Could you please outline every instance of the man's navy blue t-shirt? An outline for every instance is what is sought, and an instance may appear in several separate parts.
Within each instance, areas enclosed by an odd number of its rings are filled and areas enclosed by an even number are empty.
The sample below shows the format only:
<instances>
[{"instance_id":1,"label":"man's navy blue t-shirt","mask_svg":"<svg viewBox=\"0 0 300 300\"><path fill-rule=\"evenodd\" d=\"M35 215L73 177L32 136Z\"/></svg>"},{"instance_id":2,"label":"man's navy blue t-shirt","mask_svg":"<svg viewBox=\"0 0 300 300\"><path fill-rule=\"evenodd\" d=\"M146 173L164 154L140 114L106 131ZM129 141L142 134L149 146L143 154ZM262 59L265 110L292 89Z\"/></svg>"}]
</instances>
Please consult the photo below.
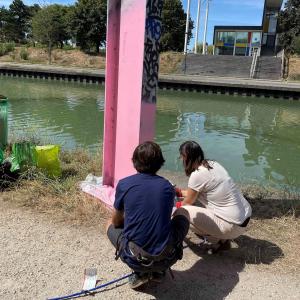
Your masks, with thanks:
<instances>
[{"instance_id":1,"label":"man's navy blue t-shirt","mask_svg":"<svg viewBox=\"0 0 300 300\"><path fill-rule=\"evenodd\" d=\"M120 180L116 189L116 195L114 204L115 210L124 211L125 216L123 233L125 240L133 242L152 255L157 255L163 250L169 238L171 217L175 194L174 189L169 181L160 176L142 173L139 173Z\"/></svg>"}]
</instances>

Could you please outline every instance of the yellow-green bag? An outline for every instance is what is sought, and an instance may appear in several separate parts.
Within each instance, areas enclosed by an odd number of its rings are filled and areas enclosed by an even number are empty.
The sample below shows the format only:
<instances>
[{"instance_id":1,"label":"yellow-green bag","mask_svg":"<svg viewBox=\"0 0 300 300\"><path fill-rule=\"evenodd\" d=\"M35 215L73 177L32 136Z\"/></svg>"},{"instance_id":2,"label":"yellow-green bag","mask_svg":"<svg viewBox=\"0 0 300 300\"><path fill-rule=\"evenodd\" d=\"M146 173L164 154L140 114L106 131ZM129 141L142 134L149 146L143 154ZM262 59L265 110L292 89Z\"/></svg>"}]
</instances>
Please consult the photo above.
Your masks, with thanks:
<instances>
[{"instance_id":1,"label":"yellow-green bag","mask_svg":"<svg viewBox=\"0 0 300 300\"><path fill-rule=\"evenodd\" d=\"M61 168L59 158L60 147L57 145L49 145L45 146L36 146L36 157L37 167L40 168L45 171L48 176L51 177L57 177L61 176Z\"/></svg>"},{"instance_id":2,"label":"yellow-green bag","mask_svg":"<svg viewBox=\"0 0 300 300\"><path fill-rule=\"evenodd\" d=\"M34 145L30 142L17 142L19 143L14 143L12 146L12 153L10 156L11 163L12 165L10 171L13 172L19 170L23 171L27 169L31 166L37 165L36 164L36 156L35 145Z\"/></svg>"}]
</instances>

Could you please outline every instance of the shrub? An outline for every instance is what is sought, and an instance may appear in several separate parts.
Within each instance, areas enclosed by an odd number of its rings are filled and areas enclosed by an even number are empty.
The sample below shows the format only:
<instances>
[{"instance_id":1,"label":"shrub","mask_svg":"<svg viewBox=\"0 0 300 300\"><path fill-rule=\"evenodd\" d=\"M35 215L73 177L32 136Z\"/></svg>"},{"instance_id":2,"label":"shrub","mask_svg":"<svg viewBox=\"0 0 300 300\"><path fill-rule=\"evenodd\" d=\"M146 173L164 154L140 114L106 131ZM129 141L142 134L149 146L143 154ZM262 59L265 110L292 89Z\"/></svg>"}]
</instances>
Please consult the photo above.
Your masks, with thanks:
<instances>
[{"instance_id":1,"label":"shrub","mask_svg":"<svg viewBox=\"0 0 300 300\"><path fill-rule=\"evenodd\" d=\"M11 42L12 43L5 43L6 54L7 53L13 51L14 51L15 47L15 43Z\"/></svg>"},{"instance_id":2,"label":"shrub","mask_svg":"<svg viewBox=\"0 0 300 300\"><path fill-rule=\"evenodd\" d=\"M64 44L63 48L61 49L69 51L70 50L76 50L76 47L72 47L74 46L68 44Z\"/></svg>"},{"instance_id":3,"label":"shrub","mask_svg":"<svg viewBox=\"0 0 300 300\"><path fill-rule=\"evenodd\" d=\"M198 54L202 54L203 49L203 45L202 43L198 43L197 48L197 52ZM207 48L207 53L208 55L212 55L213 53L213 45L208 45Z\"/></svg>"},{"instance_id":4,"label":"shrub","mask_svg":"<svg viewBox=\"0 0 300 300\"><path fill-rule=\"evenodd\" d=\"M29 56L29 54L27 50L27 48L26 50L23 46L20 51L20 58L23 60L28 60Z\"/></svg>"},{"instance_id":5,"label":"shrub","mask_svg":"<svg viewBox=\"0 0 300 300\"><path fill-rule=\"evenodd\" d=\"M15 47L15 44L13 43L1 43L0 46L0 56L2 56L12 51L14 51Z\"/></svg>"}]
</instances>

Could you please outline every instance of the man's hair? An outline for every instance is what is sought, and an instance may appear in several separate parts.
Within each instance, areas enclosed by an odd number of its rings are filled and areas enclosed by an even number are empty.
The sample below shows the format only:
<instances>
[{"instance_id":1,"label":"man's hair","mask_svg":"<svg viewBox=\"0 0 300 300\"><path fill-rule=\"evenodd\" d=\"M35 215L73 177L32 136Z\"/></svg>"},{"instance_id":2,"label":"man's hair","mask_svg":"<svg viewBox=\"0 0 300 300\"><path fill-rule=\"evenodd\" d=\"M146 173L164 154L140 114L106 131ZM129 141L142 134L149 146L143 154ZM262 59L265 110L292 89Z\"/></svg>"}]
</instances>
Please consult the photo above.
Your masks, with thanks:
<instances>
[{"instance_id":1,"label":"man's hair","mask_svg":"<svg viewBox=\"0 0 300 300\"><path fill-rule=\"evenodd\" d=\"M159 145L153 142L149 141L147 141L137 146L134 151L133 155L132 160L134 167L139 173L156 174L157 171L161 168L165 161L160 147Z\"/></svg>"}]
</instances>

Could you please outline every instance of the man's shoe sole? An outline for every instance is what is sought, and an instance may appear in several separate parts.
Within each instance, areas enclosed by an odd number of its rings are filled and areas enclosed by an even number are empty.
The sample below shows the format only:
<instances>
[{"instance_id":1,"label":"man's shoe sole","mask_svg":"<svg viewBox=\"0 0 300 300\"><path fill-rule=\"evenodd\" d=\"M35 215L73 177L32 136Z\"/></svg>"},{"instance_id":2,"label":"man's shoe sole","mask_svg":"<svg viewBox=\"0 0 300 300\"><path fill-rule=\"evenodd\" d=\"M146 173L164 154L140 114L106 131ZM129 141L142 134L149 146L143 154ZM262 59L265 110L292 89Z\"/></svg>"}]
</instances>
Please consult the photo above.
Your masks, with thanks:
<instances>
[{"instance_id":1,"label":"man's shoe sole","mask_svg":"<svg viewBox=\"0 0 300 300\"><path fill-rule=\"evenodd\" d=\"M147 278L148 279L140 280L135 284L129 283L130 288L135 289L143 285L148 282L149 282L149 279Z\"/></svg>"}]
</instances>

